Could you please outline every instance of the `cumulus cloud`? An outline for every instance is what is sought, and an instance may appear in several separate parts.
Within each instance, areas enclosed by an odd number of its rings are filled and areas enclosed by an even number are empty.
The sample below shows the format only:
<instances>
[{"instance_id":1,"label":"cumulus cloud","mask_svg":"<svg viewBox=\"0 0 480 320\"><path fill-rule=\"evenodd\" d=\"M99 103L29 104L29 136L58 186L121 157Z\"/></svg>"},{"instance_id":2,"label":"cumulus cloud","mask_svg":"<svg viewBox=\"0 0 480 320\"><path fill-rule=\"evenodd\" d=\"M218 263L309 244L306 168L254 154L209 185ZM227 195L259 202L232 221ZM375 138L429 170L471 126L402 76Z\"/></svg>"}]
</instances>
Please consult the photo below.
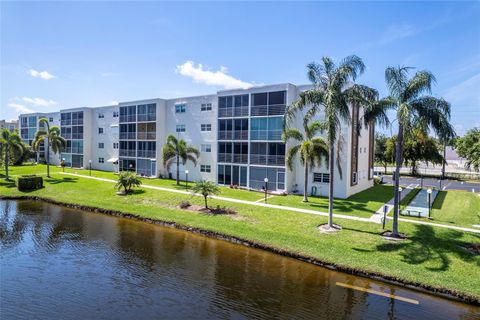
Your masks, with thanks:
<instances>
[{"instance_id":1,"label":"cumulus cloud","mask_svg":"<svg viewBox=\"0 0 480 320\"><path fill-rule=\"evenodd\" d=\"M57 77L46 71L39 71L32 69L31 68L28 72L30 75L31 76L35 78L40 78L45 80L49 80Z\"/></svg>"},{"instance_id":2,"label":"cumulus cloud","mask_svg":"<svg viewBox=\"0 0 480 320\"><path fill-rule=\"evenodd\" d=\"M24 105L16 103L9 103L8 106L14 109L16 114L26 113L30 113L35 112L31 109L30 109Z\"/></svg>"},{"instance_id":3,"label":"cumulus cloud","mask_svg":"<svg viewBox=\"0 0 480 320\"><path fill-rule=\"evenodd\" d=\"M202 64L195 65L194 61L186 61L186 62L176 67L176 72L184 76L190 77L196 82L214 86L221 86L227 89L235 89L240 88L245 89L249 88L253 86L253 84L235 78L227 73L227 68L223 66L220 67L220 70L215 71L211 71L204 68Z\"/></svg>"},{"instance_id":4,"label":"cumulus cloud","mask_svg":"<svg viewBox=\"0 0 480 320\"><path fill-rule=\"evenodd\" d=\"M53 100L50 99L48 100L41 98L37 98L23 97L19 99L24 102L35 106L46 107L53 106L57 104L57 102Z\"/></svg>"}]
</instances>

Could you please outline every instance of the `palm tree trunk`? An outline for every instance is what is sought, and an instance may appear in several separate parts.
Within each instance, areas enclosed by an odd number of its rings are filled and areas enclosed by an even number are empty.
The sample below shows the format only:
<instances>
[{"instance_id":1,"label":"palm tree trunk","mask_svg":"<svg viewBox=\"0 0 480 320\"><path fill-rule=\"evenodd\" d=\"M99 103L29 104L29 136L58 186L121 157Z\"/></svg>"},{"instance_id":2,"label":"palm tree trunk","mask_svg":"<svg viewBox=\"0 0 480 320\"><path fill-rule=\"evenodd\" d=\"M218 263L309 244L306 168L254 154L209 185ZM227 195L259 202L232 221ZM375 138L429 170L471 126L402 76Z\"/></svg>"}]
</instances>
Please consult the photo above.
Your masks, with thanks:
<instances>
[{"instance_id":1,"label":"palm tree trunk","mask_svg":"<svg viewBox=\"0 0 480 320\"><path fill-rule=\"evenodd\" d=\"M446 140L444 141L443 150L443 158L442 169L441 180L444 180L445 178L445 174L446 158Z\"/></svg>"},{"instance_id":2,"label":"palm tree trunk","mask_svg":"<svg viewBox=\"0 0 480 320\"><path fill-rule=\"evenodd\" d=\"M50 172L49 168L50 164L50 158L49 153L50 147L49 143L48 138L46 139L46 143L47 157L46 155L47 161L47 177L50 178Z\"/></svg>"},{"instance_id":3,"label":"palm tree trunk","mask_svg":"<svg viewBox=\"0 0 480 320\"><path fill-rule=\"evenodd\" d=\"M399 124L397 140L396 149L396 166L395 173L394 202L393 226L392 232L394 236L399 236L398 228L398 224L399 206L400 200L399 187L400 169L402 164L403 140L403 125Z\"/></svg>"},{"instance_id":4,"label":"palm tree trunk","mask_svg":"<svg viewBox=\"0 0 480 320\"><path fill-rule=\"evenodd\" d=\"M308 189L308 164L306 163L303 165L305 166L304 177L304 195L303 202L308 202L308 195L307 197Z\"/></svg>"},{"instance_id":5,"label":"palm tree trunk","mask_svg":"<svg viewBox=\"0 0 480 320\"><path fill-rule=\"evenodd\" d=\"M386 176L387 172L387 165L388 164L384 163L384 173Z\"/></svg>"},{"instance_id":6,"label":"palm tree trunk","mask_svg":"<svg viewBox=\"0 0 480 320\"><path fill-rule=\"evenodd\" d=\"M9 169L8 165L9 159L9 150L8 141L7 144L5 148L5 166L6 176L6 180L9 180Z\"/></svg>"},{"instance_id":7,"label":"palm tree trunk","mask_svg":"<svg viewBox=\"0 0 480 320\"><path fill-rule=\"evenodd\" d=\"M180 160L178 155L177 154L176 170L176 184L179 185L179 168Z\"/></svg>"},{"instance_id":8,"label":"palm tree trunk","mask_svg":"<svg viewBox=\"0 0 480 320\"><path fill-rule=\"evenodd\" d=\"M207 197L209 196L204 196L205 205L205 209L206 207L208 210L208 206Z\"/></svg>"},{"instance_id":9,"label":"palm tree trunk","mask_svg":"<svg viewBox=\"0 0 480 320\"><path fill-rule=\"evenodd\" d=\"M330 177L329 182L329 200L328 215L329 213L328 220L328 226L333 229L333 201L334 179L334 142L330 141L329 160L329 173Z\"/></svg>"}]
</instances>

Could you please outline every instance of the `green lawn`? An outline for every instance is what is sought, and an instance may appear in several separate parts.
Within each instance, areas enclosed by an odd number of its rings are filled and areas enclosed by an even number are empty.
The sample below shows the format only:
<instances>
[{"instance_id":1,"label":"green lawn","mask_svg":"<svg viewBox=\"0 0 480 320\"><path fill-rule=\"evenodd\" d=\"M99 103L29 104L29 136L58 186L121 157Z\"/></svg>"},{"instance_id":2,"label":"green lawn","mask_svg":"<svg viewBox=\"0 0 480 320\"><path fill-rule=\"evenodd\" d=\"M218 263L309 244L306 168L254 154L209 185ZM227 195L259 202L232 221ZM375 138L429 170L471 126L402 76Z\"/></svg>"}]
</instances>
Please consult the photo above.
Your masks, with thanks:
<instances>
[{"instance_id":1,"label":"green lawn","mask_svg":"<svg viewBox=\"0 0 480 320\"><path fill-rule=\"evenodd\" d=\"M431 217L432 219L402 216L402 218L406 218L414 220L430 221L432 222L458 226L472 228L472 225L480 225L480 194L464 191L448 190L450 191L440 191L435 200L432 206Z\"/></svg>"},{"instance_id":2,"label":"green lawn","mask_svg":"<svg viewBox=\"0 0 480 320\"><path fill-rule=\"evenodd\" d=\"M373 187L358 193L346 199L334 199L334 213L363 217L368 218L379 209L382 205L393 197L393 186L381 185L375 185ZM289 195L287 196L275 197L267 199L268 203L272 204L307 209L328 212L328 197L309 197L309 202L306 203L302 202L304 196L298 195Z\"/></svg>"},{"instance_id":3,"label":"green lawn","mask_svg":"<svg viewBox=\"0 0 480 320\"><path fill-rule=\"evenodd\" d=\"M113 183L62 175L54 172L52 179L47 180L43 189L26 193L18 192L13 183L0 179L0 195L7 196L22 195L39 196L65 202L81 204L132 213L139 216L168 221L173 221L189 226L219 232L313 257L339 265L377 273L441 288L447 288L480 298L480 258L464 250L461 246L467 243L478 243L480 239L478 235L422 225L400 223L400 230L408 235L408 240L399 243L384 240L379 236L381 225L340 219L334 221L343 226L343 230L336 234L327 235L317 232L317 225L327 222L325 217L288 211L277 211L252 205L227 202L211 199L209 204L232 207L239 212L238 216L214 216L180 210L175 207L182 199L201 205L203 200L198 197L148 189L139 189L131 196L117 196L113 188ZM12 168L12 172L23 172L32 168ZM374 205L366 201L361 210ZM374 197L377 192L370 190L370 196ZM380 201L378 194L376 201Z\"/></svg>"}]
</instances>

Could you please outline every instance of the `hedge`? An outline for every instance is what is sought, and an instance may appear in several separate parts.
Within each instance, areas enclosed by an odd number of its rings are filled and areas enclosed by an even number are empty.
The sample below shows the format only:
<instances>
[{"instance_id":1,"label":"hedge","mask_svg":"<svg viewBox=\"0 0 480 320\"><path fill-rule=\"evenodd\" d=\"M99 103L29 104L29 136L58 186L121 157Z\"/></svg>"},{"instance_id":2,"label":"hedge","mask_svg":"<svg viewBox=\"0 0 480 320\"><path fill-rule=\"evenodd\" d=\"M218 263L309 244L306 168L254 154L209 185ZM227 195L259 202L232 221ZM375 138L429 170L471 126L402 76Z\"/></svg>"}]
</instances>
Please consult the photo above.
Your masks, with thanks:
<instances>
[{"instance_id":1,"label":"hedge","mask_svg":"<svg viewBox=\"0 0 480 320\"><path fill-rule=\"evenodd\" d=\"M43 179L41 176L31 175L23 175L17 178L17 187L19 191L23 191L34 190L38 189L43 188Z\"/></svg>"}]
</instances>

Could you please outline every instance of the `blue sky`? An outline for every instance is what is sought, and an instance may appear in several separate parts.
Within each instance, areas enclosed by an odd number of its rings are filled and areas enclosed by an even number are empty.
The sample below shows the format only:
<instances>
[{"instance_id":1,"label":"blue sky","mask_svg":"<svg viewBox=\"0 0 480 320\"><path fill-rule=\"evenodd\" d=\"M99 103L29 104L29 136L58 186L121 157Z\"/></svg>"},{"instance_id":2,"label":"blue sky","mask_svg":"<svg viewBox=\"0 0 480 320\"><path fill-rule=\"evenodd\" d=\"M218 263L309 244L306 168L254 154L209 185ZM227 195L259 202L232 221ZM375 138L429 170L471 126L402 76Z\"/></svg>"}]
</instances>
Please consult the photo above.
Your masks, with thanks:
<instances>
[{"instance_id":1,"label":"blue sky","mask_svg":"<svg viewBox=\"0 0 480 320\"><path fill-rule=\"evenodd\" d=\"M0 118L12 119L24 111L47 112L69 107L107 105L114 102L156 97L167 98L211 93L229 86L291 82L297 84L307 83L305 65L326 55L338 60L352 53L360 56L367 66L367 72L357 81L379 89L385 95L384 70L389 65L406 65L432 71L438 79L433 93L452 102L452 121L460 135L473 126L480 126L480 16L480 2L373 2L237 3L79 2L1 2L1 51Z\"/></svg>"}]
</instances>

